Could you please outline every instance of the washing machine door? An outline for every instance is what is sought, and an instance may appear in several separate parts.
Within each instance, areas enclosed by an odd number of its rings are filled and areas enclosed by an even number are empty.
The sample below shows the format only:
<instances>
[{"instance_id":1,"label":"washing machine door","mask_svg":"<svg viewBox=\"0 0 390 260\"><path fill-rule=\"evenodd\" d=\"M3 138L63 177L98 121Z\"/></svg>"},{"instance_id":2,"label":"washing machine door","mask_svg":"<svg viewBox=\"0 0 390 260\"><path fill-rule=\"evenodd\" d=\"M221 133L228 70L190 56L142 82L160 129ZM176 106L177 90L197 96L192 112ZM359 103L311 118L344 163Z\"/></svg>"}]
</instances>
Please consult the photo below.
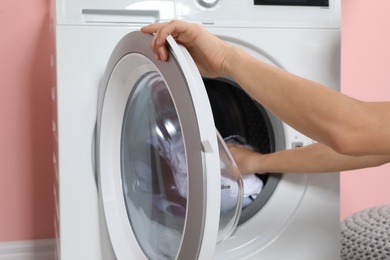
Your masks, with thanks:
<instances>
[{"instance_id":1,"label":"washing machine door","mask_svg":"<svg viewBox=\"0 0 390 260\"><path fill-rule=\"evenodd\" d=\"M151 36L138 32L132 32L124 37L118 44L110 59L102 83L99 96L97 146L97 159L99 182L99 191L105 218L113 248L118 259L212 259L216 243L231 234L237 224L241 210L242 188L241 177L223 141L217 136L209 101L200 75L188 52L169 36L170 57L167 62L157 61L150 48ZM230 199L221 201L221 197L228 189Z\"/></svg>"}]
</instances>

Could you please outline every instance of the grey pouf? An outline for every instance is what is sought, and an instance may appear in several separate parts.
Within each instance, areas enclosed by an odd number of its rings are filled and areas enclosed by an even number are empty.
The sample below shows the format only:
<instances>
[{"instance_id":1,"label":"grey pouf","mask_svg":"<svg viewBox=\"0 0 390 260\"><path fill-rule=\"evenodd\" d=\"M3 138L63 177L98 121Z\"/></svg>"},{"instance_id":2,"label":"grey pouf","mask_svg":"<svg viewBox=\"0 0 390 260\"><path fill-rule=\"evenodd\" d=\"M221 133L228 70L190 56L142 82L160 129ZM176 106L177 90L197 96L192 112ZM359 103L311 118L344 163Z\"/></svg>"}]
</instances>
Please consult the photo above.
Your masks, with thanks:
<instances>
[{"instance_id":1,"label":"grey pouf","mask_svg":"<svg viewBox=\"0 0 390 260\"><path fill-rule=\"evenodd\" d=\"M341 260L390 260L390 205L386 205L363 210L358 212L345 219L341 224Z\"/></svg>"}]
</instances>

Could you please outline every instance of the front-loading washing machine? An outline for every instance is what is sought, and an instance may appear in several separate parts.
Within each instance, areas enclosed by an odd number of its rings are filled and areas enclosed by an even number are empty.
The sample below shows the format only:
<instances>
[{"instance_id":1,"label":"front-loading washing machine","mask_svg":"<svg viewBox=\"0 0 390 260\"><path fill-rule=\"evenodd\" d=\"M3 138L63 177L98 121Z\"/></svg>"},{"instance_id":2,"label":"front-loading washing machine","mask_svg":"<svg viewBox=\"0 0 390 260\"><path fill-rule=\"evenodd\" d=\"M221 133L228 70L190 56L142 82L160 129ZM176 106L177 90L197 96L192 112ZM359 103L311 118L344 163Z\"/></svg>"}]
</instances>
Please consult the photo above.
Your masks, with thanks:
<instances>
[{"instance_id":1,"label":"front-loading washing machine","mask_svg":"<svg viewBox=\"0 0 390 260\"><path fill-rule=\"evenodd\" d=\"M141 26L151 23L176 19L199 23L225 41L239 46L257 58L280 68L338 90L340 81L340 1L334 0L281 1L277 0L236 1L232 0L126 1L85 0L81 1L57 0L54 4L56 45L55 65L57 85L53 87L53 99L56 103L53 127L57 148L53 156L57 175L55 189L57 207L56 228L58 259L319 259L339 259L339 178L337 173L317 174L288 174L278 173L255 175L262 182L262 189L248 206L242 207L242 198L246 183L241 178L223 139L233 136L243 137L256 150L265 153L286 149L295 149L315 142L287 125L250 97L230 78L202 79L188 52L169 37L170 58L168 62L157 61L149 47L152 36L138 32Z\"/></svg>"}]
</instances>

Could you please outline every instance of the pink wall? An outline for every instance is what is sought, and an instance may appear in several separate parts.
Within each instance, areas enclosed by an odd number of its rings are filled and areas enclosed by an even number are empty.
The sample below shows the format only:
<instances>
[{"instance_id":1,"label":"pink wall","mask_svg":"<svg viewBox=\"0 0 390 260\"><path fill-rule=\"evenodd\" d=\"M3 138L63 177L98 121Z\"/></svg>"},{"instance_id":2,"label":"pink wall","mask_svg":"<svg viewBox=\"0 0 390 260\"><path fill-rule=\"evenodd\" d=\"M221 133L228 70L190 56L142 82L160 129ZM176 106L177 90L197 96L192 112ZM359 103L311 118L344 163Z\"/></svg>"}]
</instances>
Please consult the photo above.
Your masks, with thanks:
<instances>
[{"instance_id":1,"label":"pink wall","mask_svg":"<svg viewBox=\"0 0 390 260\"><path fill-rule=\"evenodd\" d=\"M28 1L0 1L0 31L2 35L0 42L0 118L1 122L0 135L0 241L46 238L54 236L53 221L53 202L52 191L53 171L51 161L52 146L51 137L51 111L50 90L51 86L50 69L50 42L48 22L48 12L50 0L32 0ZM365 0L342 0L343 10L342 77L342 91L357 98L368 100L390 100L390 91L388 73L390 66L390 27L390 18L388 14L390 7L390 1L386 0L369 1ZM390 194L388 186L390 182L390 164L376 169L361 170L342 174L341 218L363 208L390 202Z\"/></svg>"},{"instance_id":2,"label":"pink wall","mask_svg":"<svg viewBox=\"0 0 390 260\"><path fill-rule=\"evenodd\" d=\"M359 99L369 101L379 101L390 100L390 82L389 78L390 64L390 18L389 14L390 6L390 1L386 0L377 0L373 1L361 0L342 0L342 6L343 10L342 15L343 26L342 43L342 92ZM359 170L341 174L341 219L359 210L369 207L390 203L390 164L376 168Z\"/></svg>"},{"instance_id":3,"label":"pink wall","mask_svg":"<svg viewBox=\"0 0 390 260\"><path fill-rule=\"evenodd\" d=\"M53 199L52 193L53 171L51 161L52 146L51 137L51 100L50 91L51 87L50 68L48 13L49 0L31 0L27 1L0 1L0 120L1 124L0 133L0 241L6 241L54 237L53 222Z\"/></svg>"}]
</instances>

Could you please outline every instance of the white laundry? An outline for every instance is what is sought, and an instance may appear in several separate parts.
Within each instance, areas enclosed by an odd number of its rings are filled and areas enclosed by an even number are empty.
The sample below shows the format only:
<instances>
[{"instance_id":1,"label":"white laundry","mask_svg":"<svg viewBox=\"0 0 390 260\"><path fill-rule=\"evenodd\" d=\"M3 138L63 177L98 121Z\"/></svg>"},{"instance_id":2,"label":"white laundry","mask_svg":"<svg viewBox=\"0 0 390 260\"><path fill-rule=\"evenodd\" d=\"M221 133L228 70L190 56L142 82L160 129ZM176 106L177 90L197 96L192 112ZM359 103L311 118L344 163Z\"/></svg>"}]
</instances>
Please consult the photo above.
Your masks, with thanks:
<instances>
[{"instance_id":1,"label":"white laundry","mask_svg":"<svg viewBox=\"0 0 390 260\"><path fill-rule=\"evenodd\" d=\"M182 197L187 198L187 167L184 149L183 139L180 133L172 138L158 138L158 149L161 156L167 161L171 168L177 189ZM237 198L238 188L236 180L226 177L228 175L223 174L223 171L228 171L230 167L226 166L221 160L221 186L225 186L229 187L229 192L225 191L222 191L222 195L223 206L228 208L236 204L235 198ZM246 175L242 177L244 192L244 199L249 197L253 200L259 195L263 187L263 181L255 175ZM233 142L245 145L246 141L243 137L234 136L233 138L229 137L225 138L226 142ZM244 203L245 207L250 203ZM229 200L233 200L230 203Z\"/></svg>"},{"instance_id":2,"label":"white laundry","mask_svg":"<svg viewBox=\"0 0 390 260\"><path fill-rule=\"evenodd\" d=\"M184 148L183 139L180 133L172 138L158 138L158 149L161 156L164 157L167 162L171 168L177 189L178 189L179 193L182 197L187 198L187 167Z\"/></svg>"},{"instance_id":3,"label":"white laundry","mask_svg":"<svg viewBox=\"0 0 390 260\"><path fill-rule=\"evenodd\" d=\"M263 186L264 185L262 180L255 175L242 175L242 179L244 188L244 199L250 197L254 199L259 195L262 190ZM245 147L254 150L252 149L254 148L247 144L247 142L245 138L241 136L236 135L230 136L224 139L226 143L232 143L245 146Z\"/></svg>"}]
</instances>

